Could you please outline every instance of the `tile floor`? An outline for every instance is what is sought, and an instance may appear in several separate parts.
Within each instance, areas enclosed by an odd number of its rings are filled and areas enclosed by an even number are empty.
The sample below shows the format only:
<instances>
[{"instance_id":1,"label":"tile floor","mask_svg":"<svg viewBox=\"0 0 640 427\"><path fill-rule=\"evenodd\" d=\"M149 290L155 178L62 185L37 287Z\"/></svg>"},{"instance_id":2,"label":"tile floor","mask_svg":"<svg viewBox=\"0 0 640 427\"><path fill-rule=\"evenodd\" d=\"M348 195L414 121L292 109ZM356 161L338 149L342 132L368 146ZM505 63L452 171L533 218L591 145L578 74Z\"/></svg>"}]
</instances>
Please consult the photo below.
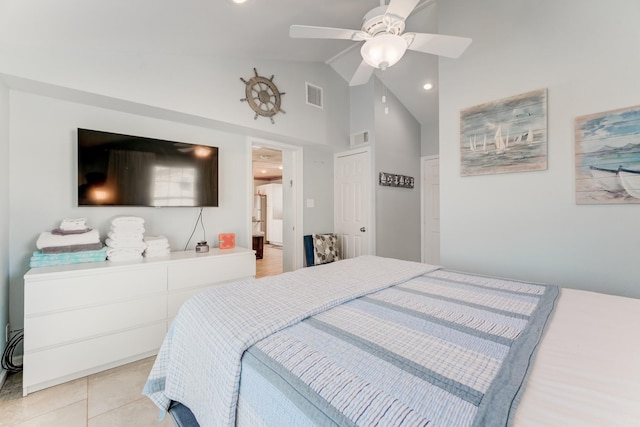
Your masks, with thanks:
<instances>
[{"instance_id":1,"label":"tile floor","mask_svg":"<svg viewBox=\"0 0 640 427\"><path fill-rule=\"evenodd\" d=\"M130 426L141 427L151 426L172 427L174 423L168 415L160 423L158 409L147 397L140 394L156 357L146 359L36 392L22 398L22 374L10 374L0 392L0 427L8 426L15 427L126 427ZM257 260L257 278L282 273L282 248L265 245L265 255L263 260Z\"/></svg>"},{"instance_id":2,"label":"tile floor","mask_svg":"<svg viewBox=\"0 0 640 427\"><path fill-rule=\"evenodd\" d=\"M159 411L149 399L141 394L144 384L156 357L151 357L30 394L22 398L22 374L11 374L0 392L0 426L23 427L45 426L50 427L99 427L134 426L138 427L155 426L171 427L174 423L168 415L161 423L158 417Z\"/></svg>"}]
</instances>

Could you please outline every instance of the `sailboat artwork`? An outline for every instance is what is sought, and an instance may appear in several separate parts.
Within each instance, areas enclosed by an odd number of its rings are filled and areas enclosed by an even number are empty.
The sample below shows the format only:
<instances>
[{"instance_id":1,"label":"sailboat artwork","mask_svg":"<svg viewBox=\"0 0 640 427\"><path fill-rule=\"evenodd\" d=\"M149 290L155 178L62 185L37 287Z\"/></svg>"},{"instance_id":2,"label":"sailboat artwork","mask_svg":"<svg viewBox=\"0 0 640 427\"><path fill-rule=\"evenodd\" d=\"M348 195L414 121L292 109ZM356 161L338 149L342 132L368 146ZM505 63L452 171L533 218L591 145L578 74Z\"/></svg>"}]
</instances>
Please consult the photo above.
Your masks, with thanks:
<instances>
[{"instance_id":1,"label":"sailboat artwork","mask_svg":"<svg viewBox=\"0 0 640 427\"><path fill-rule=\"evenodd\" d=\"M461 176L467 176L543 170L547 170L547 89L542 89L475 106L461 111L460 120ZM479 140L483 141L481 146Z\"/></svg>"},{"instance_id":2,"label":"sailboat artwork","mask_svg":"<svg viewBox=\"0 0 640 427\"><path fill-rule=\"evenodd\" d=\"M576 204L617 204L640 203L640 106L636 106L578 117L575 121Z\"/></svg>"}]
</instances>

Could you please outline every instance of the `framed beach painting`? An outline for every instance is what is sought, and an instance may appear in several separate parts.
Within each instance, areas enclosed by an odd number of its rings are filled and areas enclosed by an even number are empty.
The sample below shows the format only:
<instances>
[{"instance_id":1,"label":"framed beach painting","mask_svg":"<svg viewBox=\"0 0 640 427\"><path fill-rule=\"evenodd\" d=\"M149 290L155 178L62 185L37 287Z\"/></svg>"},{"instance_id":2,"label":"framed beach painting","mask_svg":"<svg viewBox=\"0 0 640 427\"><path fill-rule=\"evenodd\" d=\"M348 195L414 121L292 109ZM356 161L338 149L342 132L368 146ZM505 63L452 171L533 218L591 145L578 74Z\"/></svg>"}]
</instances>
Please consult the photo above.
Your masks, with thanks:
<instances>
[{"instance_id":1,"label":"framed beach painting","mask_svg":"<svg viewBox=\"0 0 640 427\"><path fill-rule=\"evenodd\" d=\"M461 176L467 176L542 170L547 170L547 89L542 89L475 106L461 111L460 122L460 140Z\"/></svg>"},{"instance_id":2,"label":"framed beach painting","mask_svg":"<svg viewBox=\"0 0 640 427\"><path fill-rule=\"evenodd\" d=\"M617 204L640 203L640 106L625 108L578 117L575 120L576 204Z\"/></svg>"}]
</instances>

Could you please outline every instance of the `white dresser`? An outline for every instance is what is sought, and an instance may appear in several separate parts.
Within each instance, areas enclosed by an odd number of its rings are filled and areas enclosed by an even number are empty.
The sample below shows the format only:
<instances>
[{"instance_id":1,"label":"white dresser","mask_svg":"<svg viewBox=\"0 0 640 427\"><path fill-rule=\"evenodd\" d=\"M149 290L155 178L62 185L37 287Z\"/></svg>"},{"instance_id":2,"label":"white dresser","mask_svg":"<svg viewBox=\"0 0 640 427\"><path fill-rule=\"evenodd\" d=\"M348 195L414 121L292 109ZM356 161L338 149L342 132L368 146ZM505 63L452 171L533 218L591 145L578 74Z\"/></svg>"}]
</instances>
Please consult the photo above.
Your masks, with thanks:
<instances>
[{"instance_id":1,"label":"white dresser","mask_svg":"<svg viewBox=\"0 0 640 427\"><path fill-rule=\"evenodd\" d=\"M30 269L24 276L24 320L23 395L55 385L156 354L172 320L185 300L204 289L230 281L255 276L255 255L253 250L238 247L222 250L215 248L204 254L197 254L193 251L171 253L170 258L123 263L100 262Z\"/></svg>"}]
</instances>

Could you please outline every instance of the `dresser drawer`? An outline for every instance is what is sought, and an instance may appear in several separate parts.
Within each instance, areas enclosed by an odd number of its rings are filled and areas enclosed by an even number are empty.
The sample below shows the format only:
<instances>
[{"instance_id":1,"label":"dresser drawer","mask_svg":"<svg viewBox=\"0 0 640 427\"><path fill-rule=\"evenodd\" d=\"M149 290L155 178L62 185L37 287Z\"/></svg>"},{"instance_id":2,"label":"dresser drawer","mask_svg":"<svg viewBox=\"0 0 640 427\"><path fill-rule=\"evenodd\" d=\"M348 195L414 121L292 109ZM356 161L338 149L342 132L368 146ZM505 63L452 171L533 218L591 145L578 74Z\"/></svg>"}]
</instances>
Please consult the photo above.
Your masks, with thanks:
<instances>
[{"instance_id":1,"label":"dresser drawer","mask_svg":"<svg viewBox=\"0 0 640 427\"><path fill-rule=\"evenodd\" d=\"M159 348L166 332L166 321L161 323L113 334L98 338L82 341L41 351L29 352L25 351L23 362L25 367L23 374L23 382L24 394L84 376L117 365L119 360L131 361L140 355L149 355L155 353Z\"/></svg>"},{"instance_id":2,"label":"dresser drawer","mask_svg":"<svg viewBox=\"0 0 640 427\"><path fill-rule=\"evenodd\" d=\"M166 291L166 265L151 266L147 265L145 268L119 269L112 271L102 270L98 275L88 270L87 274L76 274L66 277L41 277L25 281L25 317L40 313L45 313L106 303Z\"/></svg>"},{"instance_id":3,"label":"dresser drawer","mask_svg":"<svg viewBox=\"0 0 640 427\"><path fill-rule=\"evenodd\" d=\"M244 253L225 256L205 256L193 259L180 263L168 264L168 289L169 291L202 286L255 276L255 256L252 251Z\"/></svg>"},{"instance_id":4,"label":"dresser drawer","mask_svg":"<svg viewBox=\"0 0 640 427\"><path fill-rule=\"evenodd\" d=\"M153 296L140 298L87 308L58 312L49 315L25 317L25 328L29 333L25 336L24 345L25 351L32 351L56 345L64 345L75 341L94 338L110 333L132 329L166 319L166 308L167 298L166 294L162 293Z\"/></svg>"}]
</instances>

